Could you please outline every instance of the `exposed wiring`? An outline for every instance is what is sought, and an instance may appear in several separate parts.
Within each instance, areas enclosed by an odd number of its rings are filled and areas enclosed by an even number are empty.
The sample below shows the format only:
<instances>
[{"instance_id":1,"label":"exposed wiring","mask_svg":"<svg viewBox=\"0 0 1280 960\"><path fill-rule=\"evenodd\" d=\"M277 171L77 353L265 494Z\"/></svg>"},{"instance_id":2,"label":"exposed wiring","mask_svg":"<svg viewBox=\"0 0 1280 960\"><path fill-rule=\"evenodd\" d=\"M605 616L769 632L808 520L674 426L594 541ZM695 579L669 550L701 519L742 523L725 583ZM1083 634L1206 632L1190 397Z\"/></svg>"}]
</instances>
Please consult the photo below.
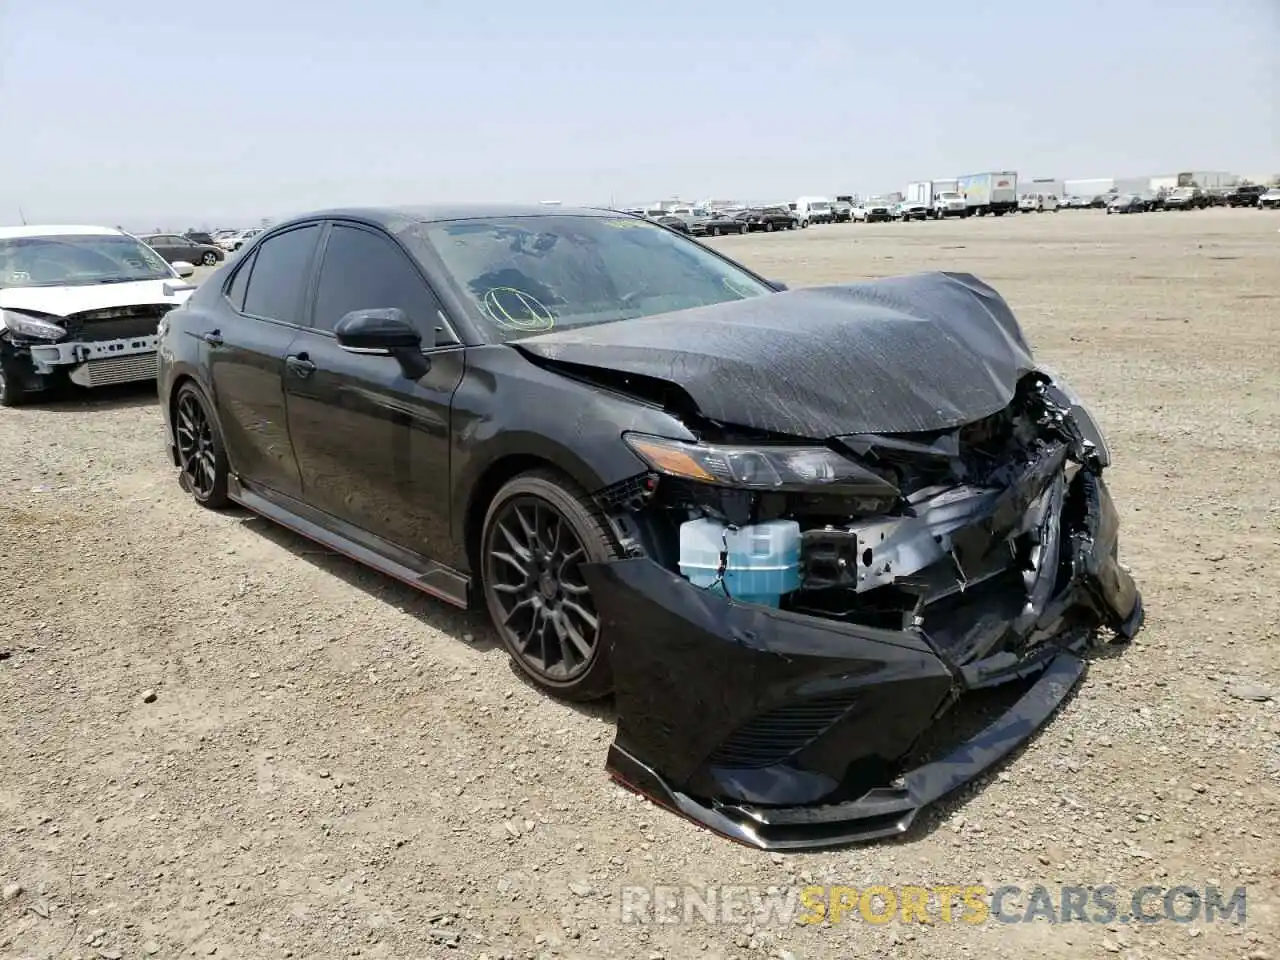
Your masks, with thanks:
<instances>
[{"instance_id":1,"label":"exposed wiring","mask_svg":"<svg viewBox=\"0 0 1280 960\"><path fill-rule=\"evenodd\" d=\"M738 526L731 524L726 524L722 530L722 543L716 573L716 579L703 589L714 590L718 585L726 597L731 598L731 593L724 578L727 568L728 555L727 536L730 531L738 531Z\"/></svg>"}]
</instances>

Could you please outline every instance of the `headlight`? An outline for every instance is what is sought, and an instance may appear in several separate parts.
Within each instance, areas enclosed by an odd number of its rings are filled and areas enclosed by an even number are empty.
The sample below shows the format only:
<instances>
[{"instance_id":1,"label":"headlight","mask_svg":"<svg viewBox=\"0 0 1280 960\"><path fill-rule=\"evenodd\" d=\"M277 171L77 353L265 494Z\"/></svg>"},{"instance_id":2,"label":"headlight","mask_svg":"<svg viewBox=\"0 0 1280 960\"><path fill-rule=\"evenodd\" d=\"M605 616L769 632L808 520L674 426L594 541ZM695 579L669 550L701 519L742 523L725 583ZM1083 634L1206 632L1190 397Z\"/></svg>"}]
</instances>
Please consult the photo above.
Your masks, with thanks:
<instances>
[{"instance_id":1,"label":"headlight","mask_svg":"<svg viewBox=\"0 0 1280 960\"><path fill-rule=\"evenodd\" d=\"M0 324L12 334L25 338L54 341L64 338L67 333L64 328L48 321L8 311L0 310Z\"/></svg>"},{"instance_id":2,"label":"headlight","mask_svg":"<svg viewBox=\"0 0 1280 960\"><path fill-rule=\"evenodd\" d=\"M742 489L828 493L896 498L899 492L892 484L846 457L825 447L769 445L717 445L677 440L627 432L623 438L630 448L656 472L695 481Z\"/></svg>"},{"instance_id":3,"label":"headlight","mask_svg":"<svg viewBox=\"0 0 1280 960\"><path fill-rule=\"evenodd\" d=\"M1077 391L1053 368L1040 364L1039 370L1050 377L1052 384L1071 407L1071 411L1084 438L1094 445L1099 467L1105 467L1111 464L1111 451L1098 423Z\"/></svg>"}]
</instances>

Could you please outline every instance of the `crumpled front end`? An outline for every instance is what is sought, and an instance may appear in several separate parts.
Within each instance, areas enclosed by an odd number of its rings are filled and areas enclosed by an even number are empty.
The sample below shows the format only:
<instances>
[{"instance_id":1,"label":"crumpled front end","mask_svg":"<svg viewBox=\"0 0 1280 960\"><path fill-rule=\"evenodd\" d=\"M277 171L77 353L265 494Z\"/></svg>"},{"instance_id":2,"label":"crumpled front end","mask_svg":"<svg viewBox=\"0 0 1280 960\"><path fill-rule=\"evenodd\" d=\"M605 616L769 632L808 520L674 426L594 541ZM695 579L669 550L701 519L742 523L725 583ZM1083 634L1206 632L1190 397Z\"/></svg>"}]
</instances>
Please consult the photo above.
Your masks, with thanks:
<instances>
[{"instance_id":1,"label":"crumpled front end","mask_svg":"<svg viewBox=\"0 0 1280 960\"><path fill-rule=\"evenodd\" d=\"M1043 373L1024 377L1009 408L980 422L929 434L849 436L831 440L895 498L840 494L719 492L658 472L623 494L605 490L600 502L633 546L631 557L583 568L612 642L619 730L607 764L614 777L655 801L728 837L769 850L822 847L902 833L921 808L984 772L1045 722L1084 672L1081 654L1101 629L1126 640L1139 630L1144 615L1137 586L1117 560L1118 516L1102 476L1109 455L1090 418ZM740 601L680 576L661 532L690 518L719 514L732 527L779 515L798 519L802 530L799 585L774 606ZM998 691L1005 703L970 732L971 707Z\"/></svg>"}]
</instances>

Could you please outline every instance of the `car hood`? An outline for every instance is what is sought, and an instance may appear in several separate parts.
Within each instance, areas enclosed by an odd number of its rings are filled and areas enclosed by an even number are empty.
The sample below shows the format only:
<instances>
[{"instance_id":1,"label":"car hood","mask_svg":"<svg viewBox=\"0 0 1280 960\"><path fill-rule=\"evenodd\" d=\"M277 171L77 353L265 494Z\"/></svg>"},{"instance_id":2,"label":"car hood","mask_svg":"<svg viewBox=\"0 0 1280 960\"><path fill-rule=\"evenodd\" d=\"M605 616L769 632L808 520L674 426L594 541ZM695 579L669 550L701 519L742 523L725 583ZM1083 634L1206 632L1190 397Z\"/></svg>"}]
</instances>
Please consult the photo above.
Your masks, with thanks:
<instances>
[{"instance_id":1,"label":"car hood","mask_svg":"<svg viewBox=\"0 0 1280 960\"><path fill-rule=\"evenodd\" d=\"M536 335L513 344L536 361L571 374L584 367L653 379L682 388L705 417L718 422L806 438L822 438L855 433L900 433L946 429L993 414L1010 403L1018 380L1036 367L1029 346L1007 303L993 288L969 274L930 273L855 284L802 289L677 312Z\"/></svg>"},{"instance_id":2,"label":"car hood","mask_svg":"<svg viewBox=\"0 0 1280 960\"><path fill-rule=\"evenodd\" d=\"M56 316L68 316L88 310L148 304L179 304L184 302L192 292L184 280L175 278L108 284L102 284L56 287L17 287L0 289L0 308L26 311Z\"/></svg>"}]
</instances>

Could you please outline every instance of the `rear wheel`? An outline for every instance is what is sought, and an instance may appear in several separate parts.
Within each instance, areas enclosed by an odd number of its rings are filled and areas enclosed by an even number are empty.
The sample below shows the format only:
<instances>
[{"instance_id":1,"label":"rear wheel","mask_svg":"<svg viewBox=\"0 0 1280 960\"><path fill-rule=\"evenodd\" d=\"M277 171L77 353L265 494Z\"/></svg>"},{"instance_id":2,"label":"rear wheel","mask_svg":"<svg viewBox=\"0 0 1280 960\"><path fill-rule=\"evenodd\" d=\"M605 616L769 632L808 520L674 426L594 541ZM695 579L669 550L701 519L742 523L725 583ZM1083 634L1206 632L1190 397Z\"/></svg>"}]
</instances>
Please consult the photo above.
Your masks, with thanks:
<instances>
[{"instance_id":1,"label":"rear wheel","mask_svg":"<svg viewBox=\"0 0 1280 960\"><path fill-rule=\"evenodd\" d=\"M199 388L189 380L180 387L174 401L173 416L174 440L180 463L182 485L200 505L210 509L220 509L229 503L227 492L229 465L220 431L210 405Z\"/></svg>"},{"instance_id":2,"label":"rear wheel","mask_svg":"<svg viewBox=\"0 0 1280 960\"><path fill-rule=\"evenodd\" d=\"M520 475L502 487L488 508L481 537L481 564L484 596L493 624L515 664L537 685L560 697L581 701L601 698L612 690L612 673L608 650L601 640L600 619L580 565L617 558L622 555L604 520L584 492L568 479L552 471L540 470Z\"/></svg>"},{"instance_id":3,"label":"rear wheel","mask_svg":"<svg viewBox=\"0 0 1280 960\"><path fill-rule=\"evenodd\" d=\"M202 264L206 266L214 266L218 261L217 255L212 251L206 251L203 255L201 259Z\"/></svg>"}]
</instances>

